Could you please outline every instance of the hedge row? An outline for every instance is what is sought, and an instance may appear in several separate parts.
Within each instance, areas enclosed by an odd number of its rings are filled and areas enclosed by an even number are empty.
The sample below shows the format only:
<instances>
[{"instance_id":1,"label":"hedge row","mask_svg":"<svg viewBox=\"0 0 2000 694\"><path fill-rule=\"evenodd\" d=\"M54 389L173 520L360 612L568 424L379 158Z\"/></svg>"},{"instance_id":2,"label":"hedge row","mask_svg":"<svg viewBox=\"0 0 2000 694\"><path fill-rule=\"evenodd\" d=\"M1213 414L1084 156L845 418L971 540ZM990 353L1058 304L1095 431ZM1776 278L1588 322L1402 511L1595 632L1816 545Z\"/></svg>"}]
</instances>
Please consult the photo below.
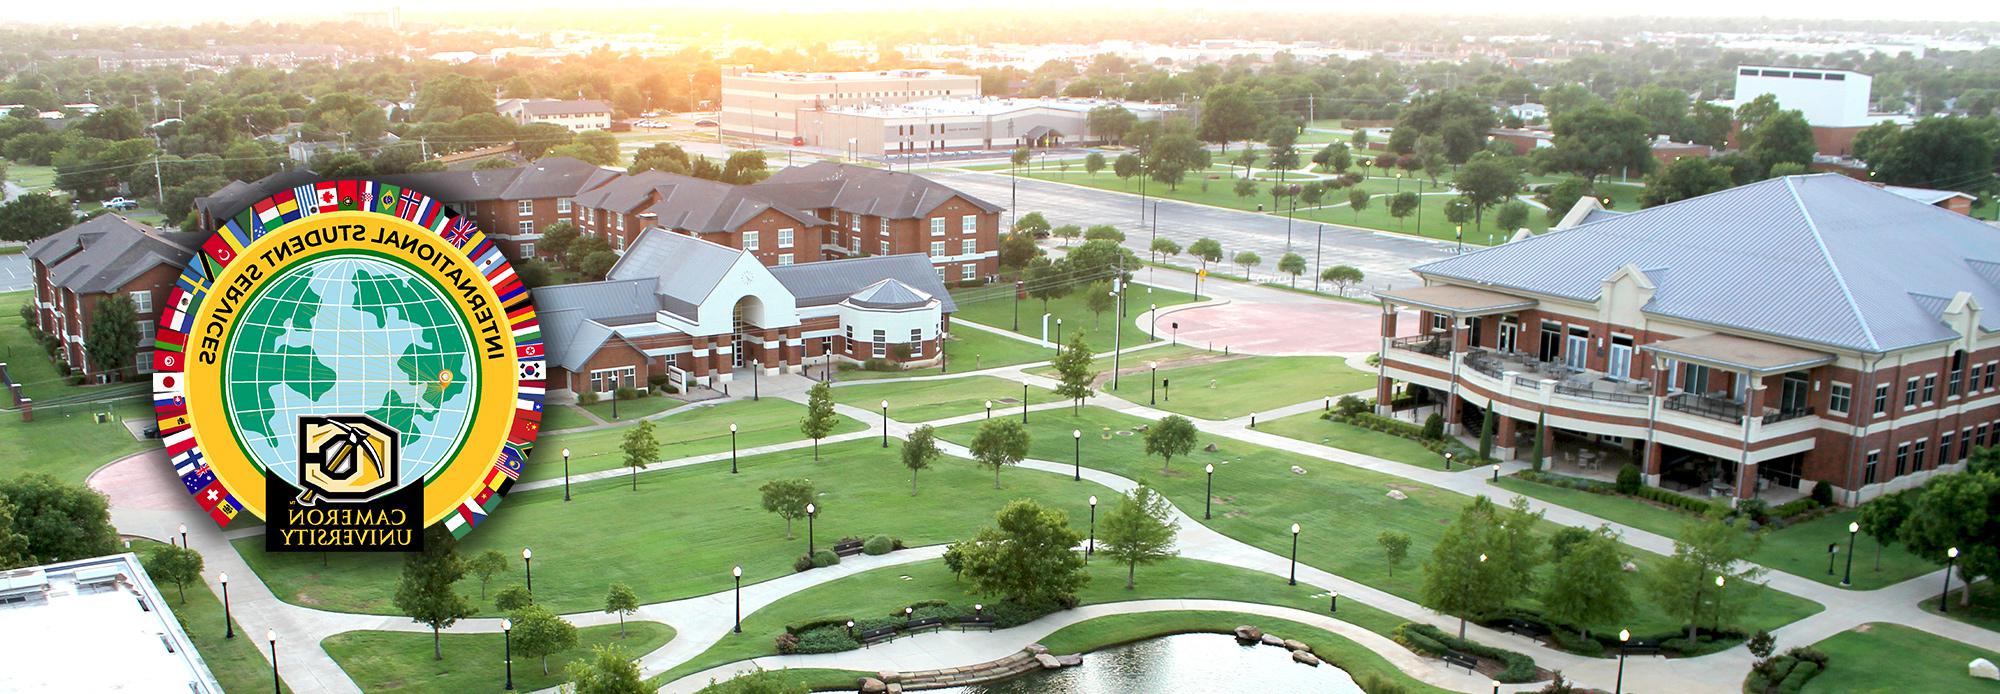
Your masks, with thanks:
<instances>
[{"instance_id":1,"label":"hedge row","mask_svg":"<svg viewBox=\"0 0 2000 694\"><path fill-rule=\"evenodd\" d=\"M1449 650L1504 663L1506 668L1493 678L1503 683L1522 683L1535 681L1538 671L1534 660L1530 656L1454 637L1431 625L1418 623L1404 623L1396 628L1393 634L1394 640L1411 650L1435 656L1442 656Z\"/></svg>"},{"instance_id":2,"label":"hedge row","mask_svg":"<svg viewBox=\"0 0 2000 694\"><path fill-rule=\"evenodd\" d=\"M1753 694L1798 694L1809 681L1827 669L1829 657L1824 653L1814 649L1802 647L1793 649L1780 656L1757 663L1746 682L1745 690Z\"/></svg>"},{"instance_id":3,"label":"hedge row","mask_svg":"<svg viewBox=\"0 0 2000 694\"><path fill-rule=\"evenodd\" d=\"M1321 418L1396 436L1416 442L1440 456L1447 451L1451 452L1456 460L1467 465L1477 465L1497 462L1479 456L1475 450L1450 437L1440 439L1426 438L1423 426L1363 411L1351 412L1336 412L1323 414Z\"/></svg>"}]
</instances>

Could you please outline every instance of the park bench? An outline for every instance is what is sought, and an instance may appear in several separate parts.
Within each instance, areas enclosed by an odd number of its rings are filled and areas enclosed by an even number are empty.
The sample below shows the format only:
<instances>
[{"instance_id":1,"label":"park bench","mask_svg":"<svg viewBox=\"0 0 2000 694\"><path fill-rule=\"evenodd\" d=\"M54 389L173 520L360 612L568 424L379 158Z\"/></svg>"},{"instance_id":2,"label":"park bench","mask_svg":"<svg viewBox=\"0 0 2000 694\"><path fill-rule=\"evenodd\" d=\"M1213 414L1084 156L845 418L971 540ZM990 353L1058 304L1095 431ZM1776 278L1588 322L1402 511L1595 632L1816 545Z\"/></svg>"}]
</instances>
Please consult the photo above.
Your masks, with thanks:
<instances>
[{"instance_id":1,"label":"park bench","mask_svg":"<svg viewBox=\"0 0 2000 694\"><path fill-rule=\"evenodd\" d=\"M961 630L972 628L977 628L992 629L996 628L995 619L984 615L974 616L968 615L957 618L955 622Z\"/></svg>"},{"instance_id":2,"label":"park bench","mask_svg":"<svg viewBox=\"0 0 2000 694\"><path fill-rule=\"evenodd\" d=\"M844 557L853 556L864 552L864 542L860 540L848 540L836 543L833 547L833 550L837 556Z\"/></svg>"},{"instance_id":3,"label":"park bench","mask_svg":"<svg viewBox=\"0 0 2000 694\"><path fill-rule=\"evenodd\" d=\"M1628 655L1658 655L1661 651L1661 647L1659 641L1632 641L1623 645L1622 652Z\"/></svg>"},{"instance_id":4,"label":"park bench","mask_svg":"<svg viewBox=\"0 0 2000 694\"><path fill-rule=\"evenodd\" d=\"M897 628L893 626L885 626L867 630L860 633L854 638L865 646L873 643L892 639L897 633Z\"/></svg>"},{"instance_id":5,"label":"park bench","mask_svg":"<svg viewBox=\"0 0 2000 694\"><path fill-rule=\"evenodd\" d=\"M1531 621L1519 619L1507 619L1502 624L1502 628L1506 631L1531 638L1540 639L1551 635L1551 630L1545 625Z\"/></svg>"},{"instance_id":6,"label":"park bench","mask_svg":"<svg viewBox=\"0 0 2000 694\"><path fill-rule=\"evenodd\" d=\"M1478 663L1477 659L1466 654L1455 651L1447 651L1440 657L1449 665L1466 668L1469 673L1475 671Z\"/></svg>"},{"instance_id":7,"label":"park bench","mask_svg":"<svg viewBox=\"0 0 2000 694\"><path fill-rule=\"evenodd\" d=\"M903 626L903 631L911 633L928 629L941 628L944 624L944 620L939 617L928 617L909 621Z\"/></svg>"}]
</instances>

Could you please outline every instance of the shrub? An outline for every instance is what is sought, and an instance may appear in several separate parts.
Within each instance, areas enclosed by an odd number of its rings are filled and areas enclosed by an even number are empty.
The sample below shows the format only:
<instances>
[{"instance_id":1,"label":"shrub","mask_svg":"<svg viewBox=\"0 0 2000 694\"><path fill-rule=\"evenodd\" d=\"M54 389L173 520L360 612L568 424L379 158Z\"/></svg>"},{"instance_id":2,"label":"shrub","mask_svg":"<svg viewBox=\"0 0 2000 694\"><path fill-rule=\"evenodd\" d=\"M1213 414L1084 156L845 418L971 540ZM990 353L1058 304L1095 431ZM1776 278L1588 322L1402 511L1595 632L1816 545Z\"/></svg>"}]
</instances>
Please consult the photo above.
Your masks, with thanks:
<instances>
[{"instance_id":1,"label":"shrub","mask_svg":"<svg viewBox=\"0 0 2000 694\"><path fill-rule=\"evenodd\" d=\"M794 562L794 566L795 572L802 572L810 570L817 567L813 557L810 555L800 555Z\"/></svg>"},{"instance_id":2,"label":"shrub","mask_svg":"<svg viewBox=\"0 0 2000 694\"><path fill-rule=\"evenodd\" d=\"M1830 506L1834 504L1833 490L1830 484L1824 480L1819 480L1813 486L1809 497L1815 502L1823 506Z\"/></svg>"},{"instance_id":3,"label":"shrub","mask_svg":"<svg viewBox=\"0 0 2000 694\"><path fill-rule=\"evenodd\" d=\"M781 633L774 638L774 644L777 651L781 654L792 654L797 652L797 646L799 642L799 637L791 633Z\"/></svg>"},{"instance_id":4,"label":"shrub","mask_svg":"<svg viewBox=\"0 0 2000 694\"><path fill-rule=\"evenodd\" d=\"M1404 684L1376 673L1370 673L1357 682L1360 689L1367 694L1407 694L1408 689Z\"/></svg>"},{"instance_id":5,"label":"shrub","mask_svg":"<svg viewBox=\"0 0 2000 694\"><path fill-rule=\"evenodd\" d=\"M1366 402L1359 398L1351 395L1340 397L1337 402L1336 407L1336 411L1343 416L1352 416L1364 412L1367 408Z\"/></svg>"},{"instance_id":6,"label":"shrub","mask_svg":"<svg viewBox=\"0 0 2000 694\"><path fill-rule=\"evenodd\" d=\"M886 360L871 358L863 362L861 366L862 370L881 372L889 372L901 370L897 364Z\"/></svg>"},{"instance_id":7,"label":"shrub","mask_svg":"<svg viewBox=\"0 0 2000 694\"><path fill-rule=\"evenodd\" d=\"M840 652L859 648L860 644L848 634L843 623L839 625L829 625L806 631L795 636L795 652L805 654Z\"/></svg>"},{"instance_id":8,"label":"shrub","mask_svg":"<svg viewBox=\"0 0 2000 694\"><path fill-rule=\"evenodd\" d=\"M586 391L577 394L576 398L578 403L582 405L588 405L598 402L599 396L596 392Z\"/></svg>"},{"instance_id":9,"label":"shrub","mask_svg":"<svg viewBox=\"0 0 2000 694\"><path fill-rule=\"evenodd\" d=\"M894 547L894 543L892 539L885 535L875 535L867 540L863 546L865 555L881 555L893 551Z\"/></svg>"},{"instance_id":10,"label":"shrub","mask_svg":"<svg viewBox=\"0 0 2000 694\"><path fill-rule=\"evenodd\" d=\"M649 387L656 390L666 387L670 380L670 376L665 373L654 373L648 377L647 382Z\"/></svg>"},{"instance_id":11,"label":"shrub","mask_svg":"<svg viewBox=\"0 0 2000 694\"><path fill-rule=\"evenodd\" d=\"M1643 485L1643 478L1640 469L1635 465L1628 463L1619 468L1616 478L1615 487L1618 493L1627 495L1636 494Z\"/></svg>"},{"instance_id":12,"label":"shrub","mask_svg":"<svg viewBox=\"0 0 2000 694\"><path fill-rule=\"evenodd\" d=\"M1444 420L1441 414L1433 412L1426 420L1422 428L1421 437L1426 440L1436 441L1444 438Z\"/></svg>"},{"instance_id":13,"label":"shrub","mask_svg":"<svg viewBox=\"0 0 2000 694\"><path fill-rule=\"evenodd\" d=\"M1822 505L1811 498L1802 498L1770 508L1767 515L1773 519L1788 520L1818 509Z\"/></svg>"},{"instance_id":14,"label":"shrub","mask_svg":"<svg viewBox=\"0 0 2000 694\"><path fill-rule=\"evenodd\" d=\"M635 388L628 386L621 386L615 392L615 397L619 400L632 400L638 398L638 392Z\"/></svg>"},{"instance_id":15,"label":"shrub","mask_svg":"<svg viewBox=\"0 0 2000 694\"><path fill-rule=\"evenodd\" d=\"M1808 661L1800 661L1791 671L1779 685L1777 690L1782 694L1797 694L1820 671L1820 664Z\"/></svg>"},{"instance_id":16,"label":"shrub","mask_svg":"<svg viewBox=\"0 0 2000 694\"><path fill-rule=\"evenodd\" d=\"M811 555L810 562L814 568L821 568L838 564L840 560L839 556L830 549L820 549Z\"/></svg>"},{"instance_id":17,"label":"shrub","mask_svg":"<svg viewBox=\"0 0 2000 694\"><path fill-rule=\"evenodd\" d=\"M1507 667L1492 678L1503 683L1521 683L1533 681L1537 675L1535 661L1527 655L1488 646L1473 641L1458 639L1429 624L1403 623L1393 633L1395 640L1412 649L1434 655L1441 655L1447 650L1453 650L1479 657L1502 662Z\"/></svg>"}]
</instances>

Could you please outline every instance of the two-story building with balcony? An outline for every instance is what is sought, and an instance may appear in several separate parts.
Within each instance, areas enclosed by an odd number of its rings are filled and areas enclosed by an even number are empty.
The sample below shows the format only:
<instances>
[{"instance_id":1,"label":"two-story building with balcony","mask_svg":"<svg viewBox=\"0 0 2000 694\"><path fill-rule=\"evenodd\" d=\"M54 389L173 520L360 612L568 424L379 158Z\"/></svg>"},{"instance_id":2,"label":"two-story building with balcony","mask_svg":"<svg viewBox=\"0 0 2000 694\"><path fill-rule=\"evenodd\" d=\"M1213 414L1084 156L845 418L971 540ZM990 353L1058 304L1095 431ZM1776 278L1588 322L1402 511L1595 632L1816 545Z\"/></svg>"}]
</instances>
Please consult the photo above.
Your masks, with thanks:
<instances>
[{"instance_id":1,"label":"two-story building with balcony","mask_svg":"<svg viewBox=\"0 0 2000 694\"><path fill-rule=\"evenodd\" d=\"M181 270L206 233L161 231L113 213L106 213L31 243L26 251L34 277L36 327L59 341L57 361L94 383L131 379L152 371L155 326L162 311L169 310L168 296ZM124 296L133 307L136 339L131 363L106 364L92 358L87 343L99 303L109 298Z\"/></svg>"},{"instance_id":2,"label":"two-story building with balcony","mask_svg":"<svg viewBox=\"0 0 2000 694\"><path fill-rule=\"evenodd\" d=\"M1496 454L1506 459L1538 450L1559 471L1606 477L1626 460L1642 468L1647 483L1698 496L1787 499L1824 480L1850 505L1960 468L1973 447L2000 445L2000 316L1984 315L1983 305L2000 301L2000 234L1981 222L1836 174L1782 177L1628 214L1601 216L1565 229L1414 267L1425 286L1378 292L1384 306L1378 402L1437 408L1456 432L1476 435L1489 411L1495 419ZM1398 324L1399 312L1420 322L1414 331Z\"/></svg>"},{"instance_id":3,"label":"two-story building with balcony","mask_svg":"<svg viewBox=\"0 0 2000 694\"><path fill-rule=\"evenodd\" d=\"M575 198L622 176L618 173L571 157L545 157L518 167L479 170L422 172L372 177L377 182L403 186L424 192L472 219L505 252L515 258L535 257L540 234L555 222L573 220Z\"/></svg>"}]
</instances>

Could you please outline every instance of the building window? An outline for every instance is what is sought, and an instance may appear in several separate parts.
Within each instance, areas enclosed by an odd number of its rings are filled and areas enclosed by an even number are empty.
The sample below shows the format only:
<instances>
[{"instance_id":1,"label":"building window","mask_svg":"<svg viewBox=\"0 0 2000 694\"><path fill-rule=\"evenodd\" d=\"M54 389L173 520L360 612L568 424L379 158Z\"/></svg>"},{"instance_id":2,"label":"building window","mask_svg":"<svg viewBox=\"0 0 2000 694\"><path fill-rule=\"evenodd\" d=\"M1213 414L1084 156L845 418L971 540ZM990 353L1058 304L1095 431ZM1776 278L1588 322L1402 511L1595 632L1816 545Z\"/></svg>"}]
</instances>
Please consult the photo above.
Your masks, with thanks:
<instances>
[{"instance_id":1,"label":"building window","mask_svg":"<svg viewBox=\"0 0 2000 694\"><path fill-rule=\"evenodd\" d=\"M155 321L143 320L135 321L136 329L139 337L138 342L144 344L153 342L154 338Z\"/></svg>"},{"instance_id":2,"label":"building window","mask_svg":"<svg viewBox=\"0 0 2000 694\"><path fill-rule=\"evenodd\" d=\"M850 239L851 248L851 252L855 254L860 254L862 241L858 235Z\"/></svg>"},{"instance_id":3,"label":"building window","mask_svg":"<svg viewBox=\"0 0 2000 694\"><path fill-rule=\"evenodd\" d=\"M1914 443L1912 454L1912 472L1923 470L1925 461L1928 439L1920 439Z\"/></svg>"},{"instance_id":4,"label":"building window","mask_svg":"<svg viewBox=\"0 0 2000 694\"><path fill-rule=\"evenodd\" d=\"M879 219L879 230L881 235L886 236L890 234L890 221L885 218ZM858 225L855 231L859 231Z\"/></svg>"},{"instance_id":5,"label":"building window","mask_svg":"<svg viewBox=\"0 0 2000 694\"><path fill-rule=\"evenodd\" d=\"M534 258L536 255L536 244L533 242L524 242L519 244L521 257L526 258Z\"/></svg>"},{"instance_id":6,"label":"building window","mask_svg":"<svg viewBox=\"0 0 2000 694\"><path fill-rule=\"evenodd\" d=\"M1927 406L1935 403L1935 396L1937 380L1937 376L1934 374L1923 376L1922 395L1922 403Z\"/></svg>"},{"instance_id":7,"label":"building window","mask_svg":"<svg viewBox=\"0 0 2000 694\"><path fill-rule=\"evenodd\" d=\"M590 376L590 383L591 391L599 393L614 391L622 387L635 387L635 367L627 366L591 371Z\"/></svg>"},{"instance_id":8,"label":"building window","mask_svg":"<svg viewBox=\"0 0 2000 694\"><path fill-rule=\"evenodd\" d=\"M523 216L532 215L534 211L534 201L530 200L522 200L517 203L517 208L518 214Z\"/></svg>"},{"instance_id":9,"label":"building window","mask_svg":"<svg viewBox=\"0 0 2000 694\"><path fill-rule=\"evenodd\" d=\"M778 248L783 249L792 248L794 243L794 230L791 228L782 228L778 230Z\"/></svg>"},{"instance_id":10,"label":"building window","mask_svg":"<svg viewBox=\"0 0 2000 694\"><path fill-rule=\"evenodd\" d=\"M974 215L963 215L961 218L961 232L967 234L972 234L977 232L977 217Z\"/></svg>"},{"instance_id":11,"label":"building window","mask_svg":"<svg viewBox=\"0 0 2000 694\"><path fill-rule=\"evenodd\" d=\"M977 240L972 238L962 239L961 246L962 255L972 255L977 253Z\"/></svg>"},{"instance_id":12,"label":"building window","mask_svg":"<svg viewBox=\"0 0 2000 694\"><path fill-rule=\"evenodd\" d=\"M1888 385L1877 385L1875 392L1873 410L1874 416L1882 416L1887 412L1890 392Z\"/></svg>"},{"instance_id":13,"label":"building window","mask_svg":"<svg viewBox=\"0 0 2000 694\"><path fill-rule=\"evenodd\" d=\"M1918 395L1920 388L1920 379L1913 377L1906 382L1906 386L1903 405L1905 409L1912 409L1918 404Z\"/></svg>"},{"instance_id":14,"label":"building window","mask_svg":"<svg viewBox=\"0 0 2000 694\"><path fill-rule=\"evenodd\" d=\"M854 329L852 325L843 326L844 332L844 337L847 342L852 343L854 340Z\"/></svg>"},{"instance_id":15,"label":"building window","mask_svg":"<svg viewBox=\"0 0 2000 694\"><path fill-rule=\"evenodd\" d=\"M790 253L779 254L777 264L782 266L794 264L794 254Z\"/></svg>"},{"instance_id":16,"label":"building window","mask_svg":"<svg viewBox=\"0 0 2000 694\"><path fill-rule=\"evenodd\" d=\"M1996 371L2000 371L2000 361L1989 361L1987 364L1982 387L1989 390L1995 388Z\"/></svg>"},{"instance_id":17,"label":"building window","mask_svg":"<svg viewBox=\"0 0 2000 694\"><path fill-rule=\"evenodd\" d=\"M742 233L742 250L755 251L759 250L759 240L760 232L756 231L746 231Z\"/></svg>"},{"instance_id":18,"label":"building window","mask_svg":"<svg viewBox=\"0 0 2000 694\"><path fill-rule=\"evenodd\" d=\"M152 373L151 364L153 355L151 351L143 351L135 354L134 361L135 371L140 374L148 374Z\"/></svg>"},{"instance_id":19,"label":"building window","mask_svg":"<svg viewBox=\"0 0 2000 694\"><path fill-rule=\"evenodd\" d=\"M941 218L932 218L929 220L930 226L930 235L935 236L942 236L945 232L945 219Z\"/></svg>"},{"instance_id":20,"label":"building window","mask_svg":"<svg viewBox=\"0 0 2000 694\"><path fill-rule=\"evenodd\" d=\"M849 226L850 230L857 233L861 231L862 221L861 215L851 215L849 217ZM883 234L887 233L886 221L883 226Z\"/></svg>"},{"instance_id":21,"label":"building window","mask_svg":"<svg viewBox=\"0 0 2000 694\"><path fill-rule=\"evenodd\" d=\"M1962 430L1960 438L1962 450L1968 453L1974 448L1975 441L1974 434L1974 427L1968 426Z\"/></svg>"},{"instance_id":22,"label":"building window","mask_svg":"<svg viewBox=\"0 0 2000 694\"><path fill-rule=\"evenodd\" d=\"M969 263L961 266L961 279L965 281L971 281L977 278L977 266Z\"/></svg>"},{"instance_id":23,"label":"building window","mask_svg":"<svg viewBox=\"0 0 2000 694\"><path fill-rule=\"evenodd\" d=\"M887 357L886 331L877 329L872 332L873 341L872 344L872 356L878 359Z\"/></svg>"},{"instance_id":24,"label":"building window","mask_svg":"<svg viewBox=\"0 0 2000 694\"><path fill-rule=\"evenodd\" d=\"M567 214L571 212L572 208L572 199L568 198L561 198L557 200L557 212L560 214Z\"/></svg>"},{"instance_id":25,"label":"building window","mask_svg":"<svg viewBox=\"0 0 2000 694\"><path fill-rule=\"evenodd\" d=\"M1950 432L1940 433L1938 451L1939 455L1938 460L1940 466L1952 463L1952 447L1954 439L1954 434Z\"/></svg>"},{"instance_id":26,"label":"building window","mask_svg":"<svg viewBox=\"0 0 2000 694\"><path fill-rule=\"evenodd\" d=\"M1906 442L1898 445L1896 450L1893 473L1892 477L1899 477L1906 474L1909 460L1910 444Z\"/></svg>"},{"instance_id":27,"label":"building window","mask_svg":"<svg viewBox=\"0 0 2000 694\"><path fill-rule=\"evenodd\" d=\"M1947 398L1955 398L1960 395L1965 366L1965 353L1961 349L1953 353L1949 366L1947 382Z\"/></svg>"},{"instance_id":28,"label":"building window","mask_svg":"<svg viewBox=\"0 0 2000 694\"><path fill-rule=\"evenodd\" d=\"M945 252L945 242L939 241L930 243L929 255L934 258L944 256Z\"/></svg>"},{"instance_id":29,"label":"building window","mask_svg":"<svg viewBox=\"0 0 2000 694\"><path fill-rule=\"evenodd\" d=\"M1829 387L1829 395L1828 408L1830 412L1843 415L1848 414L1851 404L1851 385L1835 383Z\"/></svg>"},{"instance_id":30,"label":"building window","mask_svg":"<svg viewBox=\"0 0 2000 694\"><path fill-rule=\"evenodd\" d=\"M1877 477L1877 472L1880 456L1880 450L1868 452L1865 464L1863 485L1875 484Z\"/></svg>"},{"instance_id":31,"label":"building window","mask_svg":"<svg viewBox=\"0 0 2000 694\"><path fill-rule=\"evenodd\" d=\"M1978 445L1983 447L1988 445L1989 425L1986 423L1980 423L1977 427L1976 440Z\"/></svg>"},{"instance_id":32,"label":"building window","mask_svg":"<svg viewBox=\"0 0 2000 694\"><path fill-rule=\"evenodd\" d=\"M1983 364L1973 364L1970 368L1970 374L1966 383L1967 393L1979 393L1982 389L1981 382L1981 378L1983 370Z\"/></svg>"},{"instance_id":33,"label":"building window","mask_svg":"<svg viewBox=\"0 0 2000 694\"><path fill-rule=\"evenodd\" d=\"M152 313L152 293L149 291L136 291L128 293L128 297L133 306L135 313L142 315Z\"/></svg>"},{"instance_id":34,"label":"building window","mask_svg":"<svg viewBox=\"0 0 2000 694\"><path fill-rule=\"evenodd\" d=\"M920 329L911 329L909 345L912 356L921 357L923 354L923 347L924 343L921 337Z\"/></svg>"},{"instance_id":35,"label":"building window","mask_svg":"<svg viewBox=\"0 0 2000 694\"><path fill-rule=\"evenodd\" d=\"M880 250L879 254L885 256L890 254L890 242L886 240L882 240L879 245Z\"/></svg>"},{"instance_id":36,"label":"building window","mask_svg":"<svg viewBox=\"0 0 2000 694\"><path fill-rule=\"evenodd\" d=\"M535 231L534 222L531 220L521 220L517 222L517 233L524 235L532 235Z\"/></svg>"}]
</instances>

